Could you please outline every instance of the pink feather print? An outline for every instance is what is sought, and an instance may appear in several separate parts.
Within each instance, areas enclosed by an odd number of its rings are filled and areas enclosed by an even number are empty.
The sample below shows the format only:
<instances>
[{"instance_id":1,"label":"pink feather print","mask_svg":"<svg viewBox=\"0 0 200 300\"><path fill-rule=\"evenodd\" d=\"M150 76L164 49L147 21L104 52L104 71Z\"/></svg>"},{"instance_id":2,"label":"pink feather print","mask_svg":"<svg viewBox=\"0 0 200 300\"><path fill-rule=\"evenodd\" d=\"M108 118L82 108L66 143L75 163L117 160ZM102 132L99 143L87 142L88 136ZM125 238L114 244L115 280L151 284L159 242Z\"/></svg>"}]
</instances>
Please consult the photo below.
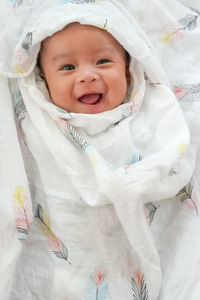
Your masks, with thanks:
<instances>
[{"instance_id":1,"label":"pink feather print","mask_svg":"<svg viewBox=\"0 0 200 300\"><path fill-rule=\"evenodd\" d=\"M194 195L193 185L190 183L188 184L180 190L176 196L182 202L190 209L193 210L195 210L197 215L199 215L198 213L197 202L196 204L197 198L195 194Z\"/></svg>"},{"instance_id":2,"label":"pink feather print","mask_svg":"<svg viewBox=\"0 0 200 300\"><path fill-rule=\"evenodd\" d=\"M106 274L103 272L99 271L96 271L92 274L91 274L89 279L88 282L85 293L85 300L106 300L107 296L107 284L105 280L106 278Z\"/></svg>"},{"instance_id":3,"label":"pink feather print","mask_svg":"<svg viewBox=\"0 0 200 300\"><path fill-rule=\"evenodd\" d=\"M80 134L76 128L72 126L69 122L59 117L58 119L57 117L57 123L60 128L61 128L62 132L70 138L76 144L82 149L85 150L89 145L89 144L84 137Z\"/></svg>"},{"instance_id":4,"label":"pink feather print","mask_svg":"<svg viewBox=\"0 0 200 300\"><path fill-rule=\"evenodd\" d=\"M174 88L174 92L178 100L182 102L199 102L200 94L200 83L193 83L195 84L187 85L175 86Z\"/></svg>"},{"instance_id":5,"label":"pink feather print","mask_svg":"<svg viewBox=\"0 0 200 300\"><path fill-rule=\"evenodd\" d=\"M30 67L31 61L31 60L30 56L26 53L20 48L21 49L16 50L15 55L14 53L15 68L18 73L23 73L27 72L29 67Z\"/></svg>"},{"instance_id":6,"label":"pink feather print","mask_svg":"<svg viewBox=\"0 0 200 300\"><path fill-rule=\"evenodd\" d=\"M71 264L68 260L68 251L66 247L62 242L53 232L50 227L50 221L45 211L40 204L38 204L35 217L38 221L39 226L42 231L44 234L47 240L47 243L50 250L59 258L61 258L67 261L68 261L69 264Z\"/></svg>"},{"instance_id":7,"label":"pink feather print","mask_svg":"<svg viewBox=\"0 0 200 300\"><path fill-rule=\"evenodd\" d=\"M192 8L190 8L193 13L196 13L194 14L188 14L179 20L178 23L172 23L168 24L164 27L160 36L161 41L165 43L167 43L177 41L184 37L186 31L190 31L194 30L197 26L197 19L198 19L200 15L200 11L196 9Z\"/></svg>"},{"instance_id":8,"label":"pink feather print","mask_svg":"<svg viewBox=\"0 0 200 300\"><path fill-rule=\"evenodd\" d=\"M174 88L174 93L176 97L178 100L182 98L187 94L190 92L186 89L178 88Z\"/></svg>"},{"instance_id":9,"label":"pink feather print","mask_svg":"<svg viewBox=\"0 0 200 300\"><path fill-rule=\"evenodd\" d=\"M161 84L161 83L152 78L152 76L150 74L144 73L144 77L147 84L152 88L156 88L157 86Z\"/></svg>"},{"instance_id":10,"label":"pink feather print","mask_svg":"<svg viewBox=\"0 0 200 300\"><path fill-rule=\"evenodd\" d=\"M32 220L31 215L27 209L27 197L25 189L23 186L17 186L13 195L14 200L14 212L16 225L18 232L18 238L23 241L26 237L28 233L28 229L30 228L31 222Z\"/></svg>"},{"instance_id":11,"label":"pink feather print","mask_svg":"<svg viewBox=\"0 0 200 300\"><path fill-rule=\"evenodd\" d=\"M139 270L136 270L134 273L132 279L131 277L131 282L133 294L134 300L148 300L148 293L147 286L145 281L144 276Z\"/></svg>"},{"instance_id":12,"label":"pink feather print","mask_svg":"<svg viewBox=\"0 0 200 300\"><path fill-rule=\"evenodd\" d=\"M163 28L160 36L160 40L165 43L174 42L179 40L184 37L185 33L184 30L179 24L175 23L171 23L169 24L168 24Z\"/></svg>"},{"instance_id":13,"label":"pink feather print","mask_svg":"<svg viewBox=\"0 0 200 300\"><path fill-rule=\"evenodd\" d=\"M64 129L67 131L68 131L67 121L63 119L60 117L59 118L58 116L57 121L62 127Z\"/></svg>"},{"instance_id":14,"label":"pink feather print","mask_svg":"<svg viewBox=\"0 0 200 300\"><path fill-rule=\"evenodd\" d=\"M101 272L95 272L92 277L93 277L94 281L96 285L97 290L99 290L99 288L101 284L105 277L105 274Z\"/></svg>"},{"instance_id":15,"label":"pink feather print","mask_svg":"<svg viewBox=\"0 0 200 300\"><path fill-rule=\"evenodd\" d=\"M138 109L140 108L143 98L143 94L142 96L141 92L139 92L134 96L134 100L130 107L131 113L133 113Z\"/></svg>"}]
</instances>

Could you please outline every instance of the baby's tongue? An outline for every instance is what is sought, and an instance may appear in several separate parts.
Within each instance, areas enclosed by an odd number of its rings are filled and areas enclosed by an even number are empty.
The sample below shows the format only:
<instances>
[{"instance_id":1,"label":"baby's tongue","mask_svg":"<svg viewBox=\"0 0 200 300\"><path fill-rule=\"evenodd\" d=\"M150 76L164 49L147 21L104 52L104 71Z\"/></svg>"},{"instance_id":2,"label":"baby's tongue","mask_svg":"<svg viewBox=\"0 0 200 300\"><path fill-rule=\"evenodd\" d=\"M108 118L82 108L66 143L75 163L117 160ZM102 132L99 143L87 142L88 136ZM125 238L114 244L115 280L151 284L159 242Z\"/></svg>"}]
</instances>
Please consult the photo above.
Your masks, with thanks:
<instances>
[{"instance_id":1,"label":"baby's tongue","mask_svg":"<svg viewBox=\"0 0 200 300\"><path fill-rule=\"evenodd\" d=\"M89 104L93 104L97 102L100 96L100 94L96 93L92 94L87 94L79 98L79 101L83 102L81 103Z\"/></svg>"}]
</instances>

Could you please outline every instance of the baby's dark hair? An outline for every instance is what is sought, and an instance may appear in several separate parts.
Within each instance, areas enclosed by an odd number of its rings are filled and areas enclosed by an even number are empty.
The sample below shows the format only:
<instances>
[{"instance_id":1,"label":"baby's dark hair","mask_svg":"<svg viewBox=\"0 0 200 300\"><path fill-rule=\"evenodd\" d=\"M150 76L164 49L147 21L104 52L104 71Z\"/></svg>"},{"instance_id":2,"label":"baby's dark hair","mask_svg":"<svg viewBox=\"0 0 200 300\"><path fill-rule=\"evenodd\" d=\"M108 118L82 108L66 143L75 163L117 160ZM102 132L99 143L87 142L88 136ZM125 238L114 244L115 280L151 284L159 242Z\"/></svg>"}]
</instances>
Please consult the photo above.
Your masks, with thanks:
<instances>
[{"instance_id":1,"label":"baby's dark hair","mask_svg":"<svg viewBox=\"0 0 200 300\"><path fill-rule=\"evenodd\" d=\"M129 66L130 62L130 55L125 49L125 61L127 66Z\"/></svg>"},{"instance_id":2,"label":"baby's dark hair","mask_svg":"<svg viewBox=\"0 0 200 300\"><path fill-rule=\"evenodd\" d=\"M38 67L41 72L42 70L41 62L41 58L40 55L41 57L42 44L41 42L41 45L40 50L38 54L36 66Z\"/></svg>"}]
</instances>

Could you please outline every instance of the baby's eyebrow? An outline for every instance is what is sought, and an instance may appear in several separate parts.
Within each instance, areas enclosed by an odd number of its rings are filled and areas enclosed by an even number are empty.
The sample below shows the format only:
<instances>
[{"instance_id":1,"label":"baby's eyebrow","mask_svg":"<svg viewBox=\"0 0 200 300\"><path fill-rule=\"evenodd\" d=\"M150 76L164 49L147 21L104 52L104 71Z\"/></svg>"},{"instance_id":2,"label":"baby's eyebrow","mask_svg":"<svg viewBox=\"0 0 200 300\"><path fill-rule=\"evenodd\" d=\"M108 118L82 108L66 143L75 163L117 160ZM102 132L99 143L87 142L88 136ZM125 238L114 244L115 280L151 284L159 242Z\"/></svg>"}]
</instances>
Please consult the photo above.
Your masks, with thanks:
<instances>
[{"instance_id":1,"label":"baby's eyebrow","mask_svg":"<svg viewBox=\"0 0 200 300\"><path fill-rule=\"evenodd\" d=\"M72 52L67 52L63 53L55 54L52 58L52 60L56 62L56 61L70 57L72 54Z\"/></svg>"},{"instance_id":2,"label":"baby's eyebrow","mask_svg":"<svg viewBox=\"0 0 200 300\"><path fill-rule=\"evenodd\" d=\"M95 51L92 52L102 52L107 51L113 53L113 50L115 50L115 47L111 46L107 45L109 46L102 46L104 47L100 46L93 50Z\"/></svg>"},{"instance_id":3,"label":"baby's eyebrow","mask_svg":"<svg viewBox=\"0 0 200 300\"><path fill-rule=\"evenodd\" d=\"M63 53L55 54L52 58L53 61L55 61L67 58L73 55L75 53L73 52L65 52ZM115 50L115 47L111 46L107 45L109 46L100 46L92 50L94 51L91 52L96 53L102 52L106 51L112 53L113 53L113 50Z\"/></svg>"},{"instance_id":4,"label":"baby's eyebrow","mask_svg":"<svg viewBox=\"0 0 200 300\"><path fill-rule=\"evenodd\" d=\"M98 54L98 53L103 55L104 52L105 54L106 56L106 53L111 55L112 54L115 52L116 48L112 46L108 45L109 46L105 45L107 46L103 45L105 46L99 46L93 49L92 51L94 54ZM58 53L53 56L51 57L53 58L51 58L54 63L56 63L62 60L67 59L68 59L74 55L74 52L70 51L66 51L63 53Z\"/></svg>"}]
</instances>

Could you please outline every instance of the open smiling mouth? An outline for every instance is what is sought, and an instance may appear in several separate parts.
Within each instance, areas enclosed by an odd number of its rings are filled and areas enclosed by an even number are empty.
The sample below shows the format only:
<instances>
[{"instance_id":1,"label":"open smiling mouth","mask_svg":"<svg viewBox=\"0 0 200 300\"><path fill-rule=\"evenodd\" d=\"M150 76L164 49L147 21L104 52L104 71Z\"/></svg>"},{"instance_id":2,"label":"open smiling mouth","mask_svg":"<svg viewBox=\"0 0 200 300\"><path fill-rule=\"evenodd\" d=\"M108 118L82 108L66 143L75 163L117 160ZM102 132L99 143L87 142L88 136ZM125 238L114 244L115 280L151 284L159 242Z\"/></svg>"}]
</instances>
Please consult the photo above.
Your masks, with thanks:
<instances>
[{"instance_id":1,"label":"open smiling mouth","mask_svg":"<svg viewBox=\"0 0 200 300\"><path fill-rule=\"evenodd\" d=\"M101 102L103 95L104 94L98 93L95 93L91 94L86 94L82 96L79 99L78 97L78 101L79 101L84 104L91 105L95 105Z\"/></svg>"}]
</instances>

